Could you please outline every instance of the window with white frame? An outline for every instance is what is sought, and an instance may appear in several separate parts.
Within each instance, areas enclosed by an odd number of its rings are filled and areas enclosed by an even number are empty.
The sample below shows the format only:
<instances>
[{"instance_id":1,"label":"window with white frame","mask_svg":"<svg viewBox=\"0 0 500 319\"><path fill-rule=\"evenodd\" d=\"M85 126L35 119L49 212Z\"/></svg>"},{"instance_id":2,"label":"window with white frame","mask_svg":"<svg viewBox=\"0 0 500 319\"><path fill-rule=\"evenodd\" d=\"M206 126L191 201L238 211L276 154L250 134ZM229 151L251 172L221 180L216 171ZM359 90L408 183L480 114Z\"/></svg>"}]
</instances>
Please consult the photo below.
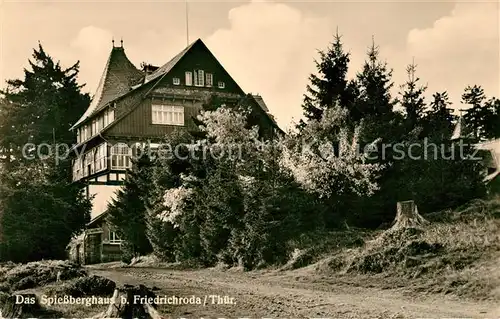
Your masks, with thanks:
<instances>
[{"instance_id":1,"label":"window with white frame","mask_svg":"<svg viewBox=\"0 0 500 319\"><path fill-rule=\"evenodd\" d=\"M192 72L188 72L190 71L186 72L185 73L185 85L188 86L192 86L193 84L193 76Z\"/></svg>"},{"instance_id":2,"label":"window with white frame","mask_svg":"<svg viewBox=\"0 0 500 319\"><path fill-rule=\"evenodd\" d=\"M84 156L84 166L83 170L84 172L84 176L88 176L94 173L95 166L94 165L94 152L92 151L88 151Z\"/></svg>"},{"instance_id":3,"label":"window with white frame","mask_svg":"<svg viewBox=\"0 0 500 319\"><path fill-rule=\"evenodd\" d=\"M225 83L221 81L219 81L218 84L218 88L223 89L225 88Z\"/></svg>"},{"instance_id":4,"label":"window with white frame","mask_svg":"<svg viewBox=\"0 0 500 319\"><path fill-rule=\"evenodd\" d=\"M84 129L85 131L85 137L84 141L88 140L90 138L91 134L90 129L90 125L86 124Z\"/></svg>"},{"instance_id":5,"label":"window with white frame","mask_svg":"<svg viewBox=\"0 0 500 319\"><path fill-rule=\"evenodd\" d=\"M180 85L180 79L176 77L174 77L173 80L173 84L176 85Z\"/></svg>"},{"instance_id":6,"label":"window with white frame","mask_svg":"<svg viewBox=\"0 0 500 319\"><path fill-rule=\"evenodd\" d=\"M73 180L75 181L83 177L82 174L82 159L83 158L79 157L75 159L73 163Z\"/></svg>"},{"instance_id":7,"label":"window with white frame","mask_svg":"<svg viewBox=\"0 0 500 319\"><path fill-rule=\"evenodd\" d=\"M111 169L126 169L131 168L131 160L132 150L127 144L123 143L118 143L114 145L113 145L111 149Z\"/></svg>"},{"instance_id":8,"label":"window with white frame","mask_svg":"<svg viewBox=\"0 0 500 319\"><path fill-rule=\"evenodd\" d=\"M99 123L100 125L99 121L99 117L95 118L95 130L94 135L99 133L101 129Z\"/></svg>"},{"instance_id":9,"label":"window with white frame","mask_svg":"<svg viewBox=\"0 0 500 319\"><path fill-rule=\"evenodd\" d=\"M109 121L108 124L113 122L115 118L114 115L115 115L114 113L114 109L109 109L108 118Z\"/></svg>"},{"instance_id":10,"label":"window with white frame","mask_svg":"<svg viewBox=\"0 0 500 319\"><path fill-rule=\"evenodd\" d=\"M197 86L204 86L205 84L205 75L204 70L195 70L194 73L194 85Z\"/></svg>"},{"instance_id":11,"label":"window with white frame","mask_svg":"<svg viewBox=\"0 0 500 319\"><path fill-rule=\"evenodd\" d=\"M103 115L104 127L105 127L109 124L109 120L108 111L105 111Z\"/></svg>"},{"instance_id":12,"label":"window with white frame","mask_svg":"<svg viewBox=\"0 0 500 319\"><path fill-rule=\"evenodd\" d=\"M97 134L98 131L97 126L97 121L98 120L94 119L92 121L92 134L91 134L92 136Z\"/></svg>"},{"instance_id":13,"label":"window with white frame","mask_svg":"<svg viewBox=\"0 0 500 319\"><path fill-rule=\"evenodd\" d=\"M77 129L76 131L76 135L77 143L80 143L81 142L81 138L80 131L81 133L80 129Z\"/></svg>"},{"instance_id":14,"label":"window with white frame","mask_svg":"<svg viewBox=\"0 0 500 319\"><path fill-rule=\"evenodd\" d=\"M96 148L95 159L95 172L98 172L103 170L106 169L107 165L106 158L106 153L107 147L106 143L102 143Z\"/></svg>"},{"instance_id":15,"label":"window with white frame","mask_svg":"<svg viewBox=\"0 0 500 319\"><path fill-rule=\"evenodd\" d=\"M184 106L162 105L158 105L152 104L152 124L176 125L183 126L184 124Z\"/></svg>"},{"instance_id":16,"label":"window with white frame","mask_svg":"<svg viewBox=\"0 0 500 319\"><path fill-rule=\"evenodd\" d=\"M120 238L116 232L109 230L109 243L114 244L120 244L122 240Z\"/></svg>"},{"instance_id":17,"label":"window with white frame","mask_svg":"<svg viewBox=\"0 0 500 319\"><path fill-rule=\"evenodd\" d=\"M209 73L206 73L206 86L208 87L212 87L213 85L213 74Z\"/></svg>"}]
</instances>

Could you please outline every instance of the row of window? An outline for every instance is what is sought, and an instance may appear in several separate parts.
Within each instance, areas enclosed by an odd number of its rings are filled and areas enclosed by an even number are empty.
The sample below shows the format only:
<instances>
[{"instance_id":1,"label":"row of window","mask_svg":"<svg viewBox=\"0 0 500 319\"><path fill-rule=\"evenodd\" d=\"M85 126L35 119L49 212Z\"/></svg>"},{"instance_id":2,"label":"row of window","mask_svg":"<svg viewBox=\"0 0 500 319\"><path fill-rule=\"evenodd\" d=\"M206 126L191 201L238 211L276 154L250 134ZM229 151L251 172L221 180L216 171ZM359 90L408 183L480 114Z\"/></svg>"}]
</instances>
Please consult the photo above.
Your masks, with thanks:
<instances>
[{"instance_id":1,"label":"row of window","mask_svg":"<svg viewBox=\"0 0 500 319\"><path fill-rule=\"evenodd\" d=\"M211 87L214 85L213 80L213 73L205 73L204 70L194 70L194 72L188 71L185 72L185 85L188 86L207 87ZM180 85L181 83L180 78L174 77L173 82L174 85ZM218 81L218 88L223 89L225 88L225 83L222 81Z\"/></svg>"},{"instance_id":2,"label":"row of window","mask_svg":"<svg viewBox=\"0 0 500 319\"><path fill-rule=\"evenodd\" d=\"M158 105L152 104L152 124L158 124L169 125L184 126L184 106L166 105ZM89 124L83 126L77 130L77 141L79 144L87 140L98 133L114 120L114 110L105 111L105 114L95 119Z\"/></svg>"},{"instance_id":3,"label":"row of window","mask_svg":"<svg viewBox=\"0 0 500 319\"><path fill-rule=\"evenodd\" d=\"M106 169L108 165L107 147L107 143L103 143L89 151L82 156L74 160L73 167L73 180L78 180L84 177L97 173ZM126 143L119 143L114 145L110 149L110 169L124 170L132 167L132 163L131 161L132 149Z\"/></svg>"},{"instance_id":4,"label":"row of window","mask_svg":"<svg viewBox=\"0 0 500 319\"><path fill-rule=\"evenodd\" d=\"M162 105L158 105L152 104L152 123L155 124L173 125L182 126L184 125L184 106Z\"/></svg>"},{"instance_id":5,"label":"row of window","mask_svg":"<svg viewBox=\"0 0 500 319\"><path fill-rule=\"evenodd\" d=\"M103 114L99 116L94 119L89 123L84 125L77 130L77 143L79 144L89 139L93 136L97 134L104 128L114 121L114 109L107 109Z\"/></svg>"}]
</instances>

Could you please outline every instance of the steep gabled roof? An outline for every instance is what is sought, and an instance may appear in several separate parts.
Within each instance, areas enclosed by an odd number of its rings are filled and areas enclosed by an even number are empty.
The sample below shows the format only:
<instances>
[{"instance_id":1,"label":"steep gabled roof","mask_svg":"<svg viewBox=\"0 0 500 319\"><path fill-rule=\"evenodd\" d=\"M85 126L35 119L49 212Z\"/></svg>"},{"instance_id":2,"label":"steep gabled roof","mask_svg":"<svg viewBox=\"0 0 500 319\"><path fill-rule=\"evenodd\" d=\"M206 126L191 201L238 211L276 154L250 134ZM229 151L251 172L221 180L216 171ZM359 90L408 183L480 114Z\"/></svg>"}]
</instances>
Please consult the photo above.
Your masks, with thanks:
<instances>
[{"instance_id":1,"label":"steep gabled roof","mask_svg":"<svg viewBox=\"0 0 500 319\"><path fill-rule=\"evenodd\" d=\"M113 47L108 59L97 89L89 107L79 120L75 123L71 129L73 129L95 113L102 109L107 103L128 92L133 84L137 83L143 76L143 73L134 66L127 57L123 47Z\"/></svg>"},{"instance_id":2,"label":"steep gabled roof","mask_svg":"<svg viewBox=\"0 0 500 319\"><path fill-rule=\"evenodd\" d=\"M194 46L201 46L217 61L224 72L231 78L232 78L200 38L198 39L185 48L165 64L157 69L152 73L144 77L143 73L135 68L125 55L122 47L114 47L109 59L95 95L89 108L76 124L72 128L74 128L100 110L109 102L133 93L147 85L150 87L144 95L145 96L155 88L165 75L169 73ZM282 131L278 126L262 98L256 95L254 99L263 112L267 115L278 129ZM131 113L140 104L137 104L125 112L117 118L100 133L102 133L110 129ZM235 81L235 86L242 95L245 93Z\"/></svg>"},{"instance_id":3,"label":"steep gabled roof","mask_svg":"<svg viewBox=\"0 0 500 319\"><path fill-rule=\"evenodd\" d=\"M165 64L149 75L145 78L144 84L149 82L162 76L168 73L180 60L197 42L201 42L201 39L199 39L189 45Z\"/></svg>"}]
</instances>

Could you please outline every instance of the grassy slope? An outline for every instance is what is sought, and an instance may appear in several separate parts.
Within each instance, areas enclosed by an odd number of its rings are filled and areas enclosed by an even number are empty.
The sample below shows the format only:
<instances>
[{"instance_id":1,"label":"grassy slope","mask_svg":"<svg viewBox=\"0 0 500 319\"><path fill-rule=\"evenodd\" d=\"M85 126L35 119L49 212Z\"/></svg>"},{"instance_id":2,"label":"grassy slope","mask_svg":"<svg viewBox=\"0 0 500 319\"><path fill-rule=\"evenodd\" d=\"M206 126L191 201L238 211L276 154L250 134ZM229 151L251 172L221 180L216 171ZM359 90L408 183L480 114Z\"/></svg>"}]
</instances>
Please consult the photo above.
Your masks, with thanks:
<instances>
[{"instance_id":1,"label":"grassy slope","mask_svg":"<svg viewBox=\"0 0 500 319\"><path fill-rule=\"evenodd\" d=\"M311 240L297 250L292 259L282 270L288 270L308 265L302 273L306 276L329 278L336 278L336 282L369 287L394 288L402 288L410 292L451 294L466 299L479 300L484 299L495 300L500 298L500 231L500 199L485 201L477 200L457 210L437 213L425 217L432 223L419 229L409 228L391 231L363 232L352 231L326 234L322 236L323 240Z\"/></svg>"},{"instance_id":2,"label":"grassy slope","mask_svg":"<svg viewBox=\"0 0 500 319\"><path fill-rule=\"evenodd\" d=\"M307 234L290 244L296 249L287 264L278 269L281 274L307 281L401 290L412 294L416 292L444 294L471 300L500 300L500 231L500 198L488 200L476 200L453 211L444 211L424 216L431 223L421 228L371 231L356 229L352 229L335 232ZM184 269L186 265L162 263L152 256L138 257L130 267L146 267L176 269Z\"/></svg>"}]
</instances>

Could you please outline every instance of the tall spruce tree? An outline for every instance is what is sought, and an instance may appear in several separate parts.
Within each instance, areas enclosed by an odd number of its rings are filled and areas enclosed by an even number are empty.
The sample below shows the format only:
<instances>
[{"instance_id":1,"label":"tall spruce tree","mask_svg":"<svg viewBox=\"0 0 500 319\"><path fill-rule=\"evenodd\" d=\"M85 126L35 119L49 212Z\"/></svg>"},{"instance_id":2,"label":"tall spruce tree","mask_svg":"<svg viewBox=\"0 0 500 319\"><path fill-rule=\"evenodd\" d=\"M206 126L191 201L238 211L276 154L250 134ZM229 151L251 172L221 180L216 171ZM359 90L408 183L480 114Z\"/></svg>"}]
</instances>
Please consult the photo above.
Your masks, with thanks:
<instances>
[{"instance_id":1,"label":"tall spruce tree","mask_svg":"<svg viewBox=\"0 0 500 319\"><path fill-rule=\"evenodd\" d=\"M78 62L65 70L47 54L40 44L33 54L33 60L29 61L30 69L24 69L24 79L11 80L7 82L8 86L2 93L2 101L0 105L0 149L4 160L9 164L2 167L2 189L0 193L2 241L2 258L21 261L41 259L65 258L65 248L73 234L81 230L90 218L90 201L84 197L81 191L82 186L71 181L71 161L67 152L74 140L73 134L68 131L70 127L86 109L90 100L88 94L81 93L81 86L77 84ZM26 143L33 143L44 156L27 157L24 153ZM59 148L59 153L56 157L56 145L66 144L67 149Z\"/></svg>"},{"instance_id":2,"label":"tall spruce tree","mask_svg":"<svg viewBox=\"0 0 500 319\"><path fill-rule=\"evenodd\" d=\"M433 95L433 99L430 104L430 109L426 113L427 129L426 135L432 138L440 140L447 139L450 137L453 128L453 124L455 117L453 114L453 109L449 107L452 104L449 100L448 94L445 90L444 92L437 92Z\"/></svg>"},{"instance_id":3,"label":"tall spruce tree","mask_svg":"<svg viewBox=\"0 0 500 319\"><path fill-rule=\"evenodd\" d=\"M34 49L33 60L29 60L30 69L24 69L24 79L9 80L7 89L2 92L7 102L0 104L0 113L5 114L0 126L0 147L4 150L11 150L17 160L22 159L22 147L27 143L39 144L44 143L52 144L56 143L71 146L76 139L73 133L68 130L86 110L90 102L90 96L81 92L82 85L77 84L79 68L79 61L68 68L64 68L49 55L45 51L40 43L38 49Z\"/></svg>"},{"instance_id":4,"label":"tall spruce tree","mask_svg":"<svg viewBox=\"0 0 500 319\"><path fill-rule=\"evenodd\" d=\"M304 127L309 120L320 120L325 109L334 107L338 102L340 106L349 109L355 97L356 89L355 82L351 82L347 80L348 65L350 61L350 53L344 51L343 44L341 37L337 31L332 44L326 51L319 51L320 56L320 60L315 62L318 75L312 74L309 77L310 84L307 85L307 92L304 96L304 100L302 106L306 120L301 120L298 126L300 128Z\"/></svg>"},{"instance_id":5,"label":"tall spruce tree","mask_svg":"<svg viewBox=\"0 0 500 319\"><path fill-rule=\"evenodd\" d=\"M483 122L484 124L484 133L483 137L486 139L492 139L500 137L500 100L494 97L489 99L484 103L484 107L487 111L486 116Z\"/></svg>"},{"instance_id":6,"label":"tall spruce tree","mask_svg":"<svg viewBox=\"0 0 500 319\"><path fill-rule=\"evenodd\" d=\"M359 102L356 104L361 117L378 117L392 113L394 102L392 99L390 91L393 85L391 81L392 73L392 69L388 69L386 62L381 62L379 59L379 47L375 45L374 38L372 44L367 53L368 57L363 66L363 71L357 74L357 80L360 90Z\"/></svg>"},{"instance_id":7,"label":"tall spruce tree","mask_svg":"<svg viewBox=\"0 0 500 319\"><path fill-rule=\"evenodd\" d=\"M423 86L419 85L420 78L416 77L416 69L417 65L413 62L407 66L406 70L408 78L405 83L401 87L401 92L399 93L401 97L399 101L401 105L405 110L406 120L408 129L412 130L420 121L424 115L426 106L423 94L428 86Z\"/></svg>"},{"instance_id":8,"label":"tall spruce tree","mask_svg":"<svg viewBox=\"0 0 500 319\"><path fill-rule=\"evenodd\" d=\"M474 138L485 138L487 134L486 129L487 122L493 115L491 108L485 107L484 103L486 99L483 88L480 86L475 85L473 86L467 86L464 91L462 95L461 103L466 104L471 106L466 112L464 116L464 121L467 126L469 130L473 132Z\"/></svg>"},{"instance_id":9,"label":"tall spruce tree","mask_svg":"<svg viewBox=\"0 0 500 319\"><path fill-rule=\"evenodd\" d=\"M124 253L128 258L149 253L153 250L146 234L146 200L151 195L152 181L152 167L154 163L149 147L139 150L142 154L137 158L133 159L132 169L127 172L127 177L122 188L117 192L117 196L108 206L108 214L107 219L125 242Z\"/></svg>"}]
</instances>

